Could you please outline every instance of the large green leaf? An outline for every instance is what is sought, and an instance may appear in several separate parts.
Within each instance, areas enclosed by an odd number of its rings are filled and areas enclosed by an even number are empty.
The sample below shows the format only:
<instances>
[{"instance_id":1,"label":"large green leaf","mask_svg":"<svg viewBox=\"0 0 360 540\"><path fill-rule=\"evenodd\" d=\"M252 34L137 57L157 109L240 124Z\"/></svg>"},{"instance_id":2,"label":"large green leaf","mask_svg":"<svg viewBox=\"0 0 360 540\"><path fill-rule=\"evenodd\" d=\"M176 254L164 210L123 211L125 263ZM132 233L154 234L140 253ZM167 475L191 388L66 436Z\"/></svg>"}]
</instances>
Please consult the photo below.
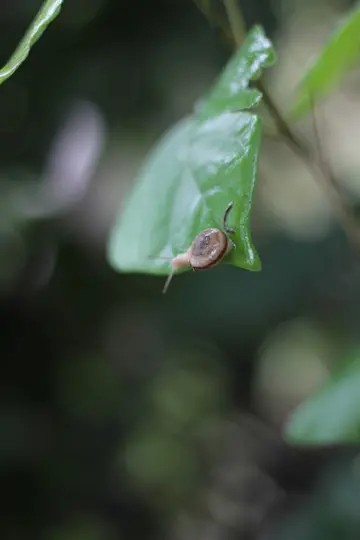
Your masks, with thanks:
<instances>
[{"instance_id":1,"label":"large green leaf","mask_svg":"<svg viewBox=\"0 0 360 540\"><path fill-rule=\"evenodd\" d=\"M256 27L249 35L243 47L232 60L208 97L200 106L197 113L179 122L163 137L148 158L124 210L117 221L110 237L108 252L109 260L114 267L121 270L166 274L169 270L169 263L160 257L169 258L187 249L198 232L208 227L221 227L224 212L229 202L233 201L233 208L229 216L229 225L235 228L234 241L236 248L229 253L227 261L235 265L251 270L260 270L260 262L251 240L250 227L250 213L255 180L261 132L260 120L254 113L238 111L242 107L255 105L260 98L257 92L247 90L246 86L252 78L259 75L261 69L273 60L273 51L262 30ZM236 101L236 112L228 111ZM235 100L237 89L240 100Z\"/></svg>"},{"instance_id":2,"label":"large green leaf","mask_svg":"<svg viewBox=\"0 0 360 540\"><path fill-rule=\"evenodd\" d=\"M323 95L340 80L357 59L360 59L360 7L356 7L350 14L338 27L320 54L309 68L301 82L298 89L293 110L294 115L300 115L308 111L311 106L312 101Z\"/></svg>"},{"instance_id":3,"label":"large green leaf","mask_svg":"<svg viewBox=\"0 0 360 540\"><path fill-rule=\"evenodd\" d=\"M360 443L360 351L357 351L355 357L343 367L334 373L324 387L312 397L298 407L292 415L286 429L286 436L289 441L298 444L323 444L346 443Z\"/></svg>"},{"instance_id":4,"label":"large green leaf","mask_svg":"<svg viewBox=\"0 0 360 540\"><path fill-rule=\"evenodd\" d=\"M49 0L45 1L11 57L5 66L0 71L0 85L15 72L27 57L33 44L39 39L47 27L56 17L59 14L63 0Z\"/></svg>"}]
</instances>

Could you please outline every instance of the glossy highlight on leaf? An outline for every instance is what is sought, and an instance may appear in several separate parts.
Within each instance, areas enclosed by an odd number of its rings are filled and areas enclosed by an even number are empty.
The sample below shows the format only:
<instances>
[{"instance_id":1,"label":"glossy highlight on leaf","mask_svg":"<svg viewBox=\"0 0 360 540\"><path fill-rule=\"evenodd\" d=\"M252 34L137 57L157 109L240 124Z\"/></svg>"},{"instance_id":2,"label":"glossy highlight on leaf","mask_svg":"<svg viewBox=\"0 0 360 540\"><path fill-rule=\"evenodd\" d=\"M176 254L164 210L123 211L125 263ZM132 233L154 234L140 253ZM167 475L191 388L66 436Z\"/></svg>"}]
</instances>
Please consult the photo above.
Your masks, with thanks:
<instances>
[{"instance_id":1,"label":"glossy highlight on leaf","mask_svg":"<svg viewBox=\"0 0 360 540\"><path fill-rule=\"evenodd\" d=\"M34 44L41 36L49 24L56 18L60 11L63 0L46 0L43 4L36 16L7 63L0 71L0 85L4 82L16 71L28 56L31 48Z\"/></svg>"},{"instance_id":2,"label":"glossy highlight on leaf","mask_svg":"<svg viewBox=\"0 0 360 540\"><path fill-rule=\"evenodd\" d=\"M224 212L229 203L233 201L233 208L229 214L228 225L236 230L232 238L235 246L224 261L249 270L260 270L261 264L251 239L250 217L261 135L261 121L254 112L240 110L257 104L261 96L254 90L249 90L247 86L252 79L259 76L261 68L272 63L274 55L270 43L257 26L249 35L242 49L232 59L212 91L193 115L180 121L163 136L150 154L139 176L132 192L111 233L108 246L108 259L115 269L131 272L145 272L164 275L169 273L169 260L189 247L196 236L204 229L210 227L221 228ZM232 106L236 101L236 110L232 111Z\"/></svg>"},{"instance_id":3,"label":"glossy highlight on leaf","mask_svg":"<svg viewBox=\"0 0 360 540\"><path fill-rule=\"evenodd\" d=\"M311 107L312 101L323 95L339 82L346 73L354 64L356 60L360 60L360 7L356 7L336 30L320 54L313 63L307 72L299 86L294 106L292 111L295 116L299 116L307 112Z\"/></svg>"},{"instance_id":4,"label":"glossy highlight on leaf","mask_svg":"<svg viewBox=\"0 0 360 540\"><path fill-rule=\"evenodd\" d=\"M310 445L348 443L360 443L360 351L357 352L351 361L333 374L323 388L298 407L292 415L286 429L286 437L289 442L302 445Z\"/></svg>"},{"instance_id":5,"label":"glossy highlight on leaf","mask_svg":"<svg viewBox=\"0 0 360 540\"><path fill-rule=\"evenodd\" d=\"M260 101L262 97L260 91L249 87L250 82L259 78L263 69L272 65L275 61L275 53L270 41L259 27L255 27L248 35L239 51L235 52L223 71L218 80L203 103L199 107L198 113L201 117L215 114L229 110L233 111L247 109L255 107Z\"/></svg>"}]
</instances>

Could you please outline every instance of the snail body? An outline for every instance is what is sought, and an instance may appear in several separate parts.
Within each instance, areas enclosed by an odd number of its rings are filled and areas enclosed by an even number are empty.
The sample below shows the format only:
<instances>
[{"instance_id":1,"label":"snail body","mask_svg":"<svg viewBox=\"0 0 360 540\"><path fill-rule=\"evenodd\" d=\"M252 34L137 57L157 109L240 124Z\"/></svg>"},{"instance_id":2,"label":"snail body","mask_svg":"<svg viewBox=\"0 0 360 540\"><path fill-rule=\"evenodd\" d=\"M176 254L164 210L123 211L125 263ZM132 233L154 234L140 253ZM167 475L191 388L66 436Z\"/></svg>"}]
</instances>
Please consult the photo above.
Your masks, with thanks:
<instances>
[{"instance_id":1,"label":"snail body","mask_svg":"<svg viewBox=\"0 0 360 540\"><path fill-rule=\"evenodd\" d=\"M190 266L195 270L203 270L211 268L220 263L234 245L228 235L235 231L227 226L226 222L228 214L232 207L231 202L226 209L223 220L224 230L216 228L208 228L199 233L195 238L190 246L186 251L175 256L171 261L171 272L166 281L163 291L165 293L175 272L179 269Z\"/></svg>"}]
</instances>

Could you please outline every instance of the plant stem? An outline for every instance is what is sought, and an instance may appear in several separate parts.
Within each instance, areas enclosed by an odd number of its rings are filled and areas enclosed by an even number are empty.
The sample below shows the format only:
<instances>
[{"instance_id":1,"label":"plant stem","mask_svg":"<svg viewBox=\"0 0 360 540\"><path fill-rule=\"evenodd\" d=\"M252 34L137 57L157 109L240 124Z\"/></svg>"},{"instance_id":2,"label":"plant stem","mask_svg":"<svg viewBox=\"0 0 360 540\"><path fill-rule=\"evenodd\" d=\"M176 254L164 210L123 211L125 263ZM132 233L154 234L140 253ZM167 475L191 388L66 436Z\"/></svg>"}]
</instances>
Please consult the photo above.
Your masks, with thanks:
<instances>
[{"instance_id":1,"label":"plant stem","mask_svg":"<svg viewBox=\"0 0 360 540\"><path fill-rule=\"evenodd\" d=\"M303 154L306 153L305 147L302 143L293 132L291 128L283 116L264 85L260 79L256 85L262 94L264 102L270 114L274 121L278 131L286 140L292 147L295 152Z\"/></svg>"},{"instance_id":2,"label":"plant stem","mask_svg":"<svg viewBox=\"0 0 360 540\"><path fill-rule=\"evenodd\" d=\"M302 160L305 165L316 178L321 185L338 217L347 236L351 244L356 248L356 252L360 254L360 231L357 220L354 214L352 206L345 197L330 167L323 154L321 143L320 135L316 119L314 104L311 109L316 145L316 154L294 133L289 125L282 115L261 81L257 84L258 89L262 92L264 101L277 127L278 131L288 145Z\"/></svg>"},{"instance_id":3,"label":"plant stem","mask_svg":"<svg viewBox=\"0 0 360 540\"><path fill-rule=\"evenodd\" d=\"M313 101L311 99L311 109L313 128L315 136L316 152L317 164L319 171L318 177L326 193L342 224L344 230L347 235L349 240L356 250L356 254L360 255L360 231L357 219L353 208L341 191L336 178L334 176L328 162L325 158L323 152ZM316 166L316 162L313 164Z\"/></svg>"},{"instance_id":4,"label":"plant stem","mask_svg":"<svg viewBox=\"0 0 360 540\"><path fill-rule=\"evenodd\" d=\"M232 32L233 38L235 42L237 47L241 46L244 40L246 33L245 23L244 22L241 11L238 6L237 0L223 0L229 24Z\"/></svg>"}]
</instances>

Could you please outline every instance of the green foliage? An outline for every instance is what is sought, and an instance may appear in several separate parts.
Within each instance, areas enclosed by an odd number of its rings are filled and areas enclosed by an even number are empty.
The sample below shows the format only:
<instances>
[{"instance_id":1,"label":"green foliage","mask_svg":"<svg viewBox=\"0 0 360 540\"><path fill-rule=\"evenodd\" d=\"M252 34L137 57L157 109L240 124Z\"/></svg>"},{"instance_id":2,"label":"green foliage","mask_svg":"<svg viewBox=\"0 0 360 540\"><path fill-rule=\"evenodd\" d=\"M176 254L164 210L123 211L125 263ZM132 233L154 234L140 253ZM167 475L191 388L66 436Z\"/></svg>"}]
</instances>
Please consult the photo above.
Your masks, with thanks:
<instances>
[{"instance_id":1,"label":"green foliage","mask_svg":"<svg viewBox=\"0 0 360 540\"><path fill-rule=\"evenodd\" d=\"M234 241L236 248L229 254L227 261L237 266L251 270L260 270L260 261L251 240L250 227L250 213L255 181L261 131L260 121L258 115L242 110L257 104L261 97L259 92L248 88L249 82L259 76L262 69L274 62L274 53L271 45L260 27L255 27L249 34L242 48L233 57L211 92L196 108L194 115L182 120L165 135L151 153L124 210L119 217L111 234L108 250L109 261L118 270L168 274L169 264L160 258L170 258L186 249L199 232L208 227L221 227L224 212L229 202L233 200L234 205L229 216L229 225L235 228Z\"/></svg>"},{"instance_id":2,"label":"green foliage","mask_svg":"<svg viewBox=\"0 0 360 540\"><path fill-rule=\"evenodd\" d=\"M203 117L211 115L219 114L225 111L231 111L247 109L254 107L260 102L262 96L258 90L249 87L250 82L257 79L261 74L263 68L272 65L275 60L275 55L274 50L270 42L259 28L255 28L250 34L239 51L235 53L228 63L223 72L200 108L199 114Z\"/></svg>"},{"instance_id":3,"label":"green foliage","mask_svg":"<svg viewBox=\"0 0 360 540\"><path fill-rule=\"evenodd\" d=\"M25 60L29 54L31 48L41 36L49 24L56 18L60 11L63 0L46 0L43 4L36 16L7 63L0 71L0 85L4 82L16 71Z\"/></svg>"},{"instance_id":4,"label":"green foliage","mask_svg":"<svg viewBox=\"0 0 360 540\"><path fill-rule=\"evenodd\" d=\"M333 373L326 385L306 402L300 405L291 418L286 431L286 435L289 441L298 444L309 444L360 443L360 351L357 351L352 360L339 370Z\"/></svg>"},{"instance_id":5,"label":"green foliage","mask_svg":"<svg viewBox=\"0 0 360 540\"><path fill-rule=\"evenodd\" d=\"M351 13L342 23L337 29L305 75L302 80L299 87L293 111L295 115L300 115L306 113L311 106L311 102L328 91L332 87L337 84L348 70L360 56L360 7L356 7Z\"/></svg>"}]
</instances>

